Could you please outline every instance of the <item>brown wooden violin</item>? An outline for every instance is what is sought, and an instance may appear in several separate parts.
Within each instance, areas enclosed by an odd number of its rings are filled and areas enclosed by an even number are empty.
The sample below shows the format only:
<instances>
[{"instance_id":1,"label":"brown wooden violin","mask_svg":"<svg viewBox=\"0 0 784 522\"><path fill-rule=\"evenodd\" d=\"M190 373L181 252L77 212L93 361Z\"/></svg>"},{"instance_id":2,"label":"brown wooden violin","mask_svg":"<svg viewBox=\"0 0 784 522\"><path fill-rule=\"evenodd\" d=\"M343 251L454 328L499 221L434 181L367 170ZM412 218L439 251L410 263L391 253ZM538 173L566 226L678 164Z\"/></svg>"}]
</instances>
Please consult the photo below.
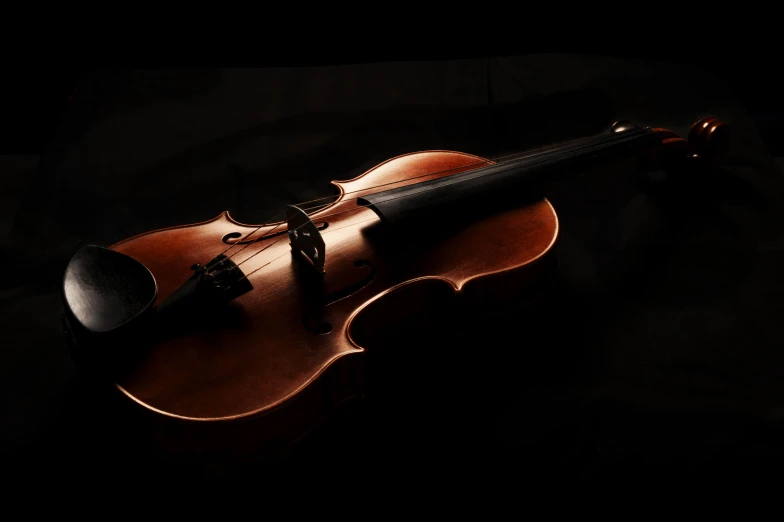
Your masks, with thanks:
<instances>
[{"instance_id":1,"label":"brown wooden violin","mask_svg":"<svg viewBox=\"0 0 784 522\"><path fill-rule=\"evenodd\" d=\"M178 437L172 448L216 448L230 439L229 447L277 448L307 432L340 401L363 394L363 358L381 324L401 326L426 317L441 298L458 299L464 307L493 308L531 295L550 268L559 231L558 214L537 188L543 179L627 154L665 162L698 157L713 161L728 149L728 125L712 117L695 122L686 141L665 129L616 123L609 133L494 161L461 152L425 151L395 157L350 180L332 182L337 192L333 197L288 206L282 215L259 226L238 223L226 212L208 221L148 232L107 247L83 246L69 262L63 279L64 325L76 360L107 375L130 404Z\"/></svg>"}]
</instances>

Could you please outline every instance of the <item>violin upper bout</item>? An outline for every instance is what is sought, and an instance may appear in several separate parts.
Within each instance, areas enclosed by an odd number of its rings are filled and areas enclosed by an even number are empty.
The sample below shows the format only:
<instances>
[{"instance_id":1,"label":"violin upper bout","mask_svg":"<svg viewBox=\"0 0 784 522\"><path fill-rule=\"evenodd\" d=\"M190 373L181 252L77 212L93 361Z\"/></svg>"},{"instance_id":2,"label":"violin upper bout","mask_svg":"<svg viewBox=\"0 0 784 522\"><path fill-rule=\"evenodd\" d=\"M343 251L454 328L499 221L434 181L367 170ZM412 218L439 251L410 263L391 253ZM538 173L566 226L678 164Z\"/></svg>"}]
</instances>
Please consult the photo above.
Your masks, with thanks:
<instances>
[{"instance_id":1,"label":"violin upper bout","mask_svg":"<svg viewBox=\"0 0 784 522\"><path fill-rule=\"evenodd\" d=\"M452 151L433 150L409 153L392 158L372 168L355 178L330 182L342 193L348 195L343 201L348 202L354 205L357 198L370 194L443 177L493 164L491 160L470 154ZM334 206L327 211L333 214L336 210Z\"/></svg>"}]
</instances>

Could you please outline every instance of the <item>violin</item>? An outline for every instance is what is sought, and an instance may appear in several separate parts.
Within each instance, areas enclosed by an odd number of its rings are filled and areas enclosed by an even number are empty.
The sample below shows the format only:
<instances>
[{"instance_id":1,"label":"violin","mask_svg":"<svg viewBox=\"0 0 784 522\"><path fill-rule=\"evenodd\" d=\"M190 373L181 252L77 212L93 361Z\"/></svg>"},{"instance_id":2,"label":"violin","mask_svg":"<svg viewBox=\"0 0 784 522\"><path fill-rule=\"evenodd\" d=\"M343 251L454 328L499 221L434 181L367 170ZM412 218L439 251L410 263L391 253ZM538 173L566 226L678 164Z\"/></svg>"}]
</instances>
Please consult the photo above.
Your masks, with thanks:
<instances>
[{"instance_id":1,"label":"violin","mask_svg":"<svg viewBox=\"0 0 784 522\"><path fill-rule=\"evenodd\" d=\"M175 451L252 447L269 451L289 445L314 427L344 400L365 395L365 357L382 325L399 327L422 322L444 300L456 300L462 309L494 309L522 299L535 299L554 270L554 249L560 232L557 212L540 191L543 181L622 156L637 156L653 167L687 160L717 162L727 151L729 136L727 124L711 116L693 124L686 140L668 130L617 122L609 132L495 161L459 151L418 151L393 158L352 179L332 182L335 196L287 206L284 212L260 225L239 224L227 211L208 221L145 232L105 248L91 244L78 249L65 268L62 290L64 330L75 360L108 380L129 407L167 432Z\"/></svg>"}]
</instances>

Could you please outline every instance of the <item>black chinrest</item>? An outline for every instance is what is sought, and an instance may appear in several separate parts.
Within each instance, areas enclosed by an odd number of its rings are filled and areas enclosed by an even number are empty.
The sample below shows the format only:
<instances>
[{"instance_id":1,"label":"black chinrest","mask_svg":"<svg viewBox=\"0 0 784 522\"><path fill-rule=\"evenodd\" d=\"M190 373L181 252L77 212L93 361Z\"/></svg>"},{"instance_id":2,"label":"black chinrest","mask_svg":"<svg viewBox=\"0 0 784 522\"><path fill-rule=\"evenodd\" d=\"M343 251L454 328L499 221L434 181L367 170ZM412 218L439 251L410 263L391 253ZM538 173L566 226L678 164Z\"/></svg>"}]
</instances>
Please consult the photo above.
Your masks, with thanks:
<instances>
[{"instance_id":1,"label":"black chinrest","mask_svg":"<svg viewBox=\"0 0 784 522\"><path fill-rule=\"evenodd\" d=\"M118 343L128 331L132 331L131 325L138 322L154 305L157 295L157 284L153 275L144 264L124 254L98 246L87 245L80 248L69 261L63 278L62 295L65 311L63 318L66 335L73 351L83 354L97 350L107 355L107 348L118 347Z\"/></svg>"},{"instance_id":2,"label":"black chinrest","mask_svg":"<svg viewBox=\"0 0 784 522\"><path fill-rule=\"evenodd\" d=\"M152 307L157 296L157 285L153 275L146 266L129 256L98 246L89 245L81 247L68 263L63 280L63 296L67 310L80 326L92 333L110 332L133 320Z\"/></svg>"},{"instance_id":3,"label":"black chinrest","mask_svg":"<svg viewBox=\"0 0 784 522\"><path fill-rule=\"evenodd\" d=\"M151 338L164 338L185 329L192 330L209 323L217 317L234 319L241 310L226 305L234 298L247 292L253 288L244 273L226 255L220 254L204 266L196 264L191 267L195 273L156 308L157 284L153 275L144 264L124 254L98 246L87 245L77 251L67 265L63 279L62 296L65 310L62 316L64 332L75 362L91 366L125 366L142 353Z\"/></svg>"}]
</instances>

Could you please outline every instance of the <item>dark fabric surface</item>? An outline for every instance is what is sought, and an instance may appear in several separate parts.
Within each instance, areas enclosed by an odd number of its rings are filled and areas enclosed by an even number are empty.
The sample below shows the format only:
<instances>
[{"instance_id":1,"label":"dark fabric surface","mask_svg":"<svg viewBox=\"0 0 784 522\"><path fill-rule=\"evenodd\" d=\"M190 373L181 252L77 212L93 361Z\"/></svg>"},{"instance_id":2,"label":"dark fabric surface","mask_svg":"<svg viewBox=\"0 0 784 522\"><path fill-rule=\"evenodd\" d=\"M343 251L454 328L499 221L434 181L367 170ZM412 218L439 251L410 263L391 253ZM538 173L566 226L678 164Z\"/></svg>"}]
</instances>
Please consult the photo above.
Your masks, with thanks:
<instances>
[{"instance_id":1,"label":"dark fabric surface","mask_svg":"<svg viewBox=\"0 0 784 522\"><path fill-rule=\"evenodd\" d=\"M61 337L57 289L65 262L81 243L107 244L155 228L206 220L227 209L239 222L261 223L287 203L330 195L329 180L350 178L397 154L430 149L460 150L492 158L545 144L601 132L618 118L669 128L683 135L698 118L713 114L731 123L734 144L729 162L702 180L667 184L664 197L632 176L584 175L552 187L551 199L561 219L560 280L548 299L525 316L514 315L475 325L472 331L435 332L427 342L439 348L437 358L392 357L378 373L376 395L361 404L346 407L277 464L288 470L317 469L326 462L383 476L393 469L420 469L429 474L486 484L488 477L475 469L513 471L520 480L533 477L720 476L740 467L774 467L782 453L780 418L784 411L784 324L782 320L784 228L782 179L746 112L716 74L684 67L596 57L550 55L476 60L302 68L109 72L93 76L79 90L56 141L43 158L8 158L3 182L2 245L6 276L3 280L3 449L21 475L44 469L54 481L78 469L96 474L122 468L127 476L170 468L138 442L133 431L73 369Z\"/></svg>"}]
</instances>

